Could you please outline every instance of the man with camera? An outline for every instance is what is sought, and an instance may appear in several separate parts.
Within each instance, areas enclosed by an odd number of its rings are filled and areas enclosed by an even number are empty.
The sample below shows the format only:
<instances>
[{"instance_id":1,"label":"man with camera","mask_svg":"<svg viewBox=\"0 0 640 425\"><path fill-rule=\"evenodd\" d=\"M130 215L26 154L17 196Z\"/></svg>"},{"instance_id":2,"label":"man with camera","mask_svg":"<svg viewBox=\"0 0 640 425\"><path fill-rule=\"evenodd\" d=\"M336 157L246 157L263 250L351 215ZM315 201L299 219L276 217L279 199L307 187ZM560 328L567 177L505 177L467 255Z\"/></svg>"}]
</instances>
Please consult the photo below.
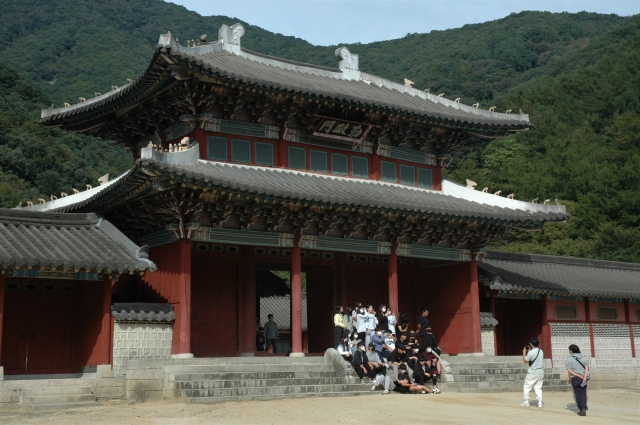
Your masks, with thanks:
<instances>
[{"instance_id":1,"label":"man with camera","mask_svg":"<svg viewBox=\"0 0 640 425\"><path fill-rule=\"evenodd\" d=\"M529 364L529 368L524 383L523 392L524 402L520 405L523 407L530 407L529 400L529 395L533 387L538 401L538 408L543 408L542 393L542 389L544 374L543 352L539 347L539 341L536 337L530 339L528 346L523 347L523 362Z\"/></svg>"}]
</instances>

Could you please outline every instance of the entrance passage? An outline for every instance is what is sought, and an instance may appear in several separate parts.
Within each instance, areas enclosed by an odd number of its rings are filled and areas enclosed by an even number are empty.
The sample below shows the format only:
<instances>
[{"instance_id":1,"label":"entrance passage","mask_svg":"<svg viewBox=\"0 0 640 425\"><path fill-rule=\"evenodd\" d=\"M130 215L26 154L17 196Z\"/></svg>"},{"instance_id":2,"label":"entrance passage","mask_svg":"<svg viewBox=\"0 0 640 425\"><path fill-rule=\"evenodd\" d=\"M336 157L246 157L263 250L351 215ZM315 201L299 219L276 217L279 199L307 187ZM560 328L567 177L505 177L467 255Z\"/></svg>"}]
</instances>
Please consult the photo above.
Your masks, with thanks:
<instances>
[{"instance_id":1,"label":"entrance passage","mask_svg":"<svg viewBox=\"0 0 640 425\"><path fill-rule=\"evenodd\" d=\"M497 344L497 355L504 356L521 355L523 349L528 343L531 338L535 337L541 340L542 336L542 301L538 300L518 299L503 299L501 298L496 300L496 317L498 324L495 329Z\"/></svg>"}]
</instances>

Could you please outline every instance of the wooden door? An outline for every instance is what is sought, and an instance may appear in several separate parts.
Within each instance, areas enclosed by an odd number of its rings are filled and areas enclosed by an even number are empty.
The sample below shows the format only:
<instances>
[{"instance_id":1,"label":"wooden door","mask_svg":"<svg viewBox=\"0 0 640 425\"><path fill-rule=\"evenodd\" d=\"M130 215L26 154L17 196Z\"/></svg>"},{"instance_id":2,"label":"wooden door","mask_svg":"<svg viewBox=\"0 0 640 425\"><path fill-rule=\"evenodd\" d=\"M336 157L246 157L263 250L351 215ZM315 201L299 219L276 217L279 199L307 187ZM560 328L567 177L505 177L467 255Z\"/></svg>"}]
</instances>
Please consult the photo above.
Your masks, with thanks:
<instances>
[{"instance_id":1,"label":"wooden door","mask_svg":"<svg viewBox=\"0 0 640 425\"><path fill-rule=\"evenodd\" d=\"M34 281L20 282L19 290L8 290L5 294L5 309L3 339L2 362L6 374L75 373L73 358L73 294L58 291L59 285L55 286L56 290L49 292L44 289L45 282Z\"/></svg>"}]
</instances>

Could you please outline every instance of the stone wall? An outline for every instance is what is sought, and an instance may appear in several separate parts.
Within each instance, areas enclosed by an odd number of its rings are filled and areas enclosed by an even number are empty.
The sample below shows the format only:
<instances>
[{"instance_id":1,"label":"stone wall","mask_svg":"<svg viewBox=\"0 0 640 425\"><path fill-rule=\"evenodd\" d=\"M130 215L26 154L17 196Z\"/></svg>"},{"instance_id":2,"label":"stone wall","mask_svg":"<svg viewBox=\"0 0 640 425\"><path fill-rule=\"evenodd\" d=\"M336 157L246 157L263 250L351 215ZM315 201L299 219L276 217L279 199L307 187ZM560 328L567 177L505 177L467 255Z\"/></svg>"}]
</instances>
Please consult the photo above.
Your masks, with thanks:
<instances>
[{"instance_id":1,"label":"stone wall","mask_svg":"<svg viewBox=\"0 0 640 425\"><path fill-rule=\"evenodd\" d=\"M494 326L482 326L481 329L482 351L485 356L495 356L495 347L494 330Z\"/></svg>"},{"instance_id":2,"label":"stone wall","mask_svg":"<svg viewBox=\"0 0 640 425\"><path fill-rule=\"evenodd\" d=\"M569 345L574 344L578 345L582 354L591 359L590 331L589 324L583 323L550 323L551 332L552 358L554 367L563 367L568 354L568 349Z\"/></svg>"},{"instance_id":3,"label":"stone wall","mask_svg":"<svg viewBox=\"0 0 640 425\"><path fill-rule=\"evenodd\" d=\"M134 359L164 359L170 357L172 344L172 332L173 324L165 322L134 322L114 321L113 348L113 372L115 377L121 377L127 374L127 361Z\"/></svg>"},{"instance_id":4,"label":"stone wall","mask_svg":"<svg viewBox=\"0 0 640 425\"><path fill-rule=\"evenodd\" d=\"M594 324L593 326L595 357L597 367L616 368L624 369L631 365L633 361L631 346L631 338L629 325L625 324Z\"/></svg>"}]
</instances>

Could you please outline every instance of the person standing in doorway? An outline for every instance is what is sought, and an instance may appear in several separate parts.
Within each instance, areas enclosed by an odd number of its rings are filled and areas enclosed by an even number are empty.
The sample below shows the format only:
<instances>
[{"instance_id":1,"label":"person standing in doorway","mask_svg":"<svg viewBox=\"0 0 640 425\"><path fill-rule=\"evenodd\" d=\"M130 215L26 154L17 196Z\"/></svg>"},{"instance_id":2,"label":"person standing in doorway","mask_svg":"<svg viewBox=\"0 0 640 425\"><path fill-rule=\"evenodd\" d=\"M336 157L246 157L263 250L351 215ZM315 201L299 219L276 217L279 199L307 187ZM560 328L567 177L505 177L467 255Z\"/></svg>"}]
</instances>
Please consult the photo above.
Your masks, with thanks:
<instances>
[{"instance_id":1,"label":"person standing in doorway","mask_svg":"<svg viewBox=\"0 0 640 425\"><path fill-rule=\"evenodd\" d=\"M523 359L524 363L528 363L529 367L524 383L523 392L524 402L520 405L523 407L530 407L529 395L533 387L538 401L538 408L543 408L542 389L544 374L544 363L543 361L544 355L543 351L539 348L539 340L535 337L530 339L529 344L523 348Z\"/></svg>"},{"instance_id":2,"label":"person standing in doorway","mask_svg":"<svg viewBox=\"0 0 640 425\"><path fill-rule=\"evenodd\" d=\"M338 305L337 310L335 314L333 319L334 323L334 348L338 349L337 348L340 344L342 339L345 328L344 321L344 309L342 305Z\"/></svg>"},{"instance_id":3,"label":"person standing in doorway","mask_svg":"<svg viewBox=\"0 0 640 425\"><path fill-rule=\"evenodd\" d=\"M588 359L583 355L582 355L578 346L574 344L569 346L569 356L566 360L565 364L568 374L568 381L572 386L575 400L579 410L578 414L581 416L586 416L587 404L587 382L589 378L589 366Z\"/></svg>"},{"instance_id":4,"label":"person standing in doorway","mask_svg":"<svg viewBox=\"0 0 640 425\"><path fill-rule=\"evenodd\" d=\"M270 346L273 346L273 353L277 353L277 341L279 337L278 325L274 320L273 314L268 314L268 322L264 326L264 336L266 341L265 352L269 350Z\"/></svg>"}]
</instances>

